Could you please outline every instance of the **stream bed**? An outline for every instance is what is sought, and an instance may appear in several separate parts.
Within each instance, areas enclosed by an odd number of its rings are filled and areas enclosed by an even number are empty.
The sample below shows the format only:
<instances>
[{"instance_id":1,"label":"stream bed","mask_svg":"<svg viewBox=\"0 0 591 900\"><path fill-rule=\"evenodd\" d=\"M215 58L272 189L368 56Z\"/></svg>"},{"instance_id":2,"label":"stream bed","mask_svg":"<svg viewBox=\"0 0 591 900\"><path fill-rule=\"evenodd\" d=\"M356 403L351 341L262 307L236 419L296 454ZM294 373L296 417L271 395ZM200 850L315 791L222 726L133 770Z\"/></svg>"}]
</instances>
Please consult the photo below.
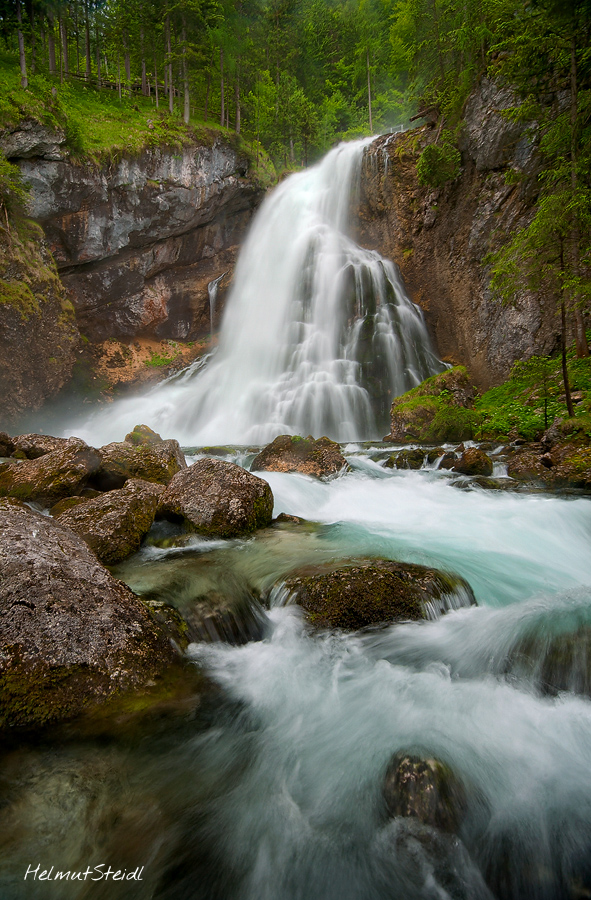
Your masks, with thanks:
<instances>
[{"instance_id":1,"label":"stream bed","mask_svg":"<svg viewBox=\"0 0 591 900\"><path fill-rule=\"evenodd\" d=\"M156 528L138 553L113 571L139 594L173 603L185 612L211 591L249 603L262 628L258 639L237 644L203 641L188 646L189 670L204 676L176 706L148 716L127 716L90 730L76 723L5 745L0 760L0 896L2 900L112 898L177 900L432 900L497 897L501 900L567 900L591 896L591 505L588 497L484 489L439 470L384 470L384 447L350 444L344 448L352 470L326 483L298 475L264 473L275 495L275 516L284 511L309 523L280 523L245 540L180 539ZM302 565L370 555L424 564L461 574L471 585L479 605L448 613L437 621L388 625L352 634L311 629L297 606L281 604L280 579ZM463 784L465 803L458 835L440 835L386 815L382 786L390 759L399 752L440 759ZM239 450L227 457L247 465L250 456ZM108 867L126 874L119 881L104 876Z\"/></svg>"}]
</instances>

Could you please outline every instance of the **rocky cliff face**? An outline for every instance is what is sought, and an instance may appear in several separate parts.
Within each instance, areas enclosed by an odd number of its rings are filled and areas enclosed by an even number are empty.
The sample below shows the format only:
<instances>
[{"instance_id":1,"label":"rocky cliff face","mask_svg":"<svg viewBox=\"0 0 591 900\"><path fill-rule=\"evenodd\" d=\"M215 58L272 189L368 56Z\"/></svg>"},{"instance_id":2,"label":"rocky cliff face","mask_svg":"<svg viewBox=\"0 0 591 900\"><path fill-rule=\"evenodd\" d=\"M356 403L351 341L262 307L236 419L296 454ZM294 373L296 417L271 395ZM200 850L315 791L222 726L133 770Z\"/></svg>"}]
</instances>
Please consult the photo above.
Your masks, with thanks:
<instances>
[{"instance_id":1,"label":"rocky cliff face","mask_svg":"<svg viewBox=\"0 0 591 900\"><path fill-rule=\"evenodd\" d=\"M515 104L514 96L484 78L466 106L464 131L461 138L462 170L458 178L435 190L419 185L415 166L422 149L436 138L436 130L427 126L403 135L379 137L365 153L360 198L361 242L397 262L411 298L422 307L439 354L444 360L467 365L476 383L484 389L506 378L514 361L538 353L550 353L559 343L559 324L553 300L521 291L514 307L504 307L491 296L487 254L498 246L503 234L527 224L532 213L539 163L536 124L525 126L503 117L501 111Z\"/></svg>"},{"instance_id":2,"label":"rocky cliff face","mask_svg":"<svg viewBox=\"0 0 591 900\"><path fill-rule=\"evenodd\" d=\"M54 145L44 157L20 158L18 146L12 148L26 182L31 186L31 215L41 223L64 284L72 300L81 332L90 339L146 337L192 339L209 330L208 283L232 269L239 242L263 191L248 174L248 160L217 136L210 145L196 145L177 150L161 148L148 150L136 159L124 158L114 164L99 166L58 158ZM27 132L28 148L32 136Z\"/></svg>"}]
</instances>

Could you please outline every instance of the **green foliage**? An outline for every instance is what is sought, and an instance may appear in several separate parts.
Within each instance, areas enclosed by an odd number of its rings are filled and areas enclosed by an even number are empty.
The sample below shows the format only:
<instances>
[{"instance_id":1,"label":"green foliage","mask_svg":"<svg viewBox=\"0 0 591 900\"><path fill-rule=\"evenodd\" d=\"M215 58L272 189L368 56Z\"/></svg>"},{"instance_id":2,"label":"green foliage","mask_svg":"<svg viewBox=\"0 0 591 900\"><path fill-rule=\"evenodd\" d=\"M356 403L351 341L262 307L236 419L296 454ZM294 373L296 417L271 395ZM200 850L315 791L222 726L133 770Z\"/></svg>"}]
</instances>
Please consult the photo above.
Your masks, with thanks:
<instances>
[{"instance_id":1,"label":"green foliage","mask_svg":"<svg viewBox=\"0 0 591 900\"><path fill-rule=\"evenodd\" d=\"M151 354L150 359L146 360L145 365L149 367L159 368L168 366L178 358L178 351L171 354L162 353L162 354L153 351Z\"/></svg>"},{"instance_id":2,"label":"green foliage","mask_svg":"<svg viewBox=\"0 0 591 900\"><path fill-rule=\"evenodd\" d=\"M18 166L11 164L0 155L0 212L5 213L0 219L0 223L4 224L2 220L23 212L28 198L28 191L22 181L21 175Z\"/></svg>"},{"instance_id":3,"label":"green foliage","mask_svg":"<svg viewBox=\"0 0 591 900\"><path fill-rule=\"evenodd\" d=\"M567 418L567 410L563 390L560 358L533 357L527 361L516 363L511 372L510 378L503 384L488 391L477 400L475 405L480 425L480 437L505 438L514 433L527 440L536 440L556 417ZM575 406L575 416L584 425L588 418L591 399L591 358L577 359L571 349L568 363L570 380L573 390L582 392L583 400Z\"/></svg>"},{"instance_id":4,"label":"green foliage","mask_svg":"<svg viewBox=\"0 0 591 900\"><path fill-rule=\"evenodd\" d=\"M432 187L438 187L457 177L460 171L461 159L459 151L450 143L445 143L441 145L430 144L422 152L417 162L418 183Z\"/></svg>"}]
</instances>

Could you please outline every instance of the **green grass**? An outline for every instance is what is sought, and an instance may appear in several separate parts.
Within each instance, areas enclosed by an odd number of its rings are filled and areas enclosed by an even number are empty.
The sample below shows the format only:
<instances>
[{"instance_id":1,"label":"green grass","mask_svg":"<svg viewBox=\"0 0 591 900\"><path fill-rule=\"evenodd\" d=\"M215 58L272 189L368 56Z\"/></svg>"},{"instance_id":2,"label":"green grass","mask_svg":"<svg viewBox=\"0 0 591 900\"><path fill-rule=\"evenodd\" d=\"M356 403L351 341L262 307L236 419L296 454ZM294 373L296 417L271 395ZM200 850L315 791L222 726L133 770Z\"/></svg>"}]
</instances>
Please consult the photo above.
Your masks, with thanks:
<instances>
[{"instance_id":1,"label":"green grass","mask_svg":"<svg viewBox=\"0 0 591 900\"><path fill-rule=\"evenodd\" d=\"M503 384L488 391L477 400L475 406L479 419L480 437L506 437L515 433L527 440L536 440L557 416L566 419L568 415L564 393L560 358L534 357L528 361L516 363L508 380ZM569 380L572 392L582 392L584 398L574 405L575 418L572 424L575 430L579 427L585 433L588 429L588 418L591 412L591 358L577 359L572 348L568 355Z\"/></svg>"},{"instance_id":2,"label":"green grass","mask_svg":"<svg viewBox=\"0 0 591 900\"><path fill-rule=\"evenodd\" d=\"M21 89L18 60L15 54L0 53L0 129L14 129L24 118L31 118L48 126L65 132L67 147L72 155L98 163L116 159L123 155L136 155L151 147L164 146L180 149L196 142L212 145L217 135L221 135L247 156L251 165L251 175L265 187L277 180L275 171L264 149L249 146L241 137L210 120L206 123L192 116L189 126L185 125L179 110L170 115L166 104L161 101L160 110L156 109L154 99L135 94L131 97L124 94L120 101L116 90L100 90L75 78L60 83L59 79L43 74L31 76L28 90Z\"/></svg>"}]
</instances>

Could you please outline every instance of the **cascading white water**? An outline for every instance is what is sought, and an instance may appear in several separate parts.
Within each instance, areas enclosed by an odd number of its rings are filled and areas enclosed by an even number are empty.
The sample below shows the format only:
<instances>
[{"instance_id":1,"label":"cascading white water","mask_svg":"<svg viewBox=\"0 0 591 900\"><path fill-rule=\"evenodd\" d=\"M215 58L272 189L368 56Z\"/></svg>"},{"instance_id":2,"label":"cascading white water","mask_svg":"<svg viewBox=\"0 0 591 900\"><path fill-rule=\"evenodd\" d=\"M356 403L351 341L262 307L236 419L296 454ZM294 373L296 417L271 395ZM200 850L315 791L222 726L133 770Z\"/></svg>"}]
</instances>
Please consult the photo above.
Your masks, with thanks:
<instances>
[{"instance_id":1,"label":"cascading white water","mask_svg":"<svg viewBox=\"0 0 591 900\"><path fill-rule=\"evenodd\" d=\"M236 267L233 290L228 300L216 355L194 378L170 380L143 398L122 402L75 432L103 443L106 434L119 438L140 419L163 433L173 434L186 444L266 442L280 433L325 434L339 440L379 437L386 426L391 399L444 367L432 352L421 312L407 297L392 263L354 243L349 233L350 211L359 177L366 140L335 147L317 166L288 178L266 199L253 223Z\"/></svg>"}]
</instances>

